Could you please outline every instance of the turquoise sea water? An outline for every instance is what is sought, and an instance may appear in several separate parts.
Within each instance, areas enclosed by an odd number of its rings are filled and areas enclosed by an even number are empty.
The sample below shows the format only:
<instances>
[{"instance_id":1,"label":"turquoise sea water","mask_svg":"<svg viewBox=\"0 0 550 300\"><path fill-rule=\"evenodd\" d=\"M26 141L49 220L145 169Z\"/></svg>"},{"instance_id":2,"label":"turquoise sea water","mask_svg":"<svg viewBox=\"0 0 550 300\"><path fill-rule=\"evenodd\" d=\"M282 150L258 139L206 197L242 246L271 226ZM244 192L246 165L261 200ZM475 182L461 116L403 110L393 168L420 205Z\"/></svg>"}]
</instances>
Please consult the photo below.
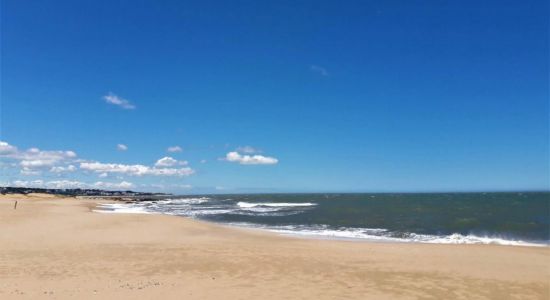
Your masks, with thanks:
<instances>
[{"instance_id":1,"label":"turquoise sea water","mask_svg":"<svg viewBox=\"0 0 550 300\"><path fill-rule=\"evenodd\" d=\"M529 192L527 193L445 193L391 194L275 194L177 196L169 197L153 201L145 201L129 204L116 204L104 207L109 212L152 212L184 216L238 226L255 227L286 234L326 238L337 238L380 241L442 243L472 243L522 245L550 245L550 192Z\"/></svg>"}]
</instances>

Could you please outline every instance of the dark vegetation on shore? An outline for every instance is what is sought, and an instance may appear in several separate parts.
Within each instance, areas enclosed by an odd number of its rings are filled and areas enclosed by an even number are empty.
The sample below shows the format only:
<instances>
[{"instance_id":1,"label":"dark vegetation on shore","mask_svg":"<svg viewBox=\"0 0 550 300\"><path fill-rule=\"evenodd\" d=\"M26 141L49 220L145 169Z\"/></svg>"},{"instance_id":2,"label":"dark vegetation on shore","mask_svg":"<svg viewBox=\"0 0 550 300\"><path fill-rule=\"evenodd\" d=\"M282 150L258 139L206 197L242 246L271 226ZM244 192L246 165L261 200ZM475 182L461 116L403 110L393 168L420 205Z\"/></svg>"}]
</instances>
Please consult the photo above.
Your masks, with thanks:
<instances>
[{"instance_id":1,"label":"dark vegetation on shore","mask_svg":"<svg viewBox=\"0 0 550 300\"><path fill-rule=\"evenodd\" d=\"M40 193L57 195L70 196L119 196L124 197L147 196L152 196L167 195L160 193L152 193L129 191L131 190L123 191L111 191L96 189L52 189L38 188L16 187L0 187L0 194L21 194Z\"/></svg>"}]
</instances>

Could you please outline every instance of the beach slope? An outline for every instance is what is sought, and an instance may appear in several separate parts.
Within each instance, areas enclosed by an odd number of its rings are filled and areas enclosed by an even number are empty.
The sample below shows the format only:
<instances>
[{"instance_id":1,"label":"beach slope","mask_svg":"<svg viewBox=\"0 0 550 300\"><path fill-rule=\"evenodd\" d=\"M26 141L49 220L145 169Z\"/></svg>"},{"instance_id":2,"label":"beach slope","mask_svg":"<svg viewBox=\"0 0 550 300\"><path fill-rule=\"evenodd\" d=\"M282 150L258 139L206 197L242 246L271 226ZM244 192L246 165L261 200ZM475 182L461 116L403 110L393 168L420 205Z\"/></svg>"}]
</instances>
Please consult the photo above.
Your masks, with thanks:
<instances>
[{"instance_id":1,"label":"beach slope","mask_svg":"<svg viewBox=\"0 0 550 300\"><path fill-rule=\"evenodd\" d=\"M0 197L0 299L259 299L550 299L550 249L546 247L467 245L402 244L318 240L284 237L254 230L230 228L174 216L138 214L105 214L93 212L95 205L101 201L54 197L5 195ZM15 199L19 203L14 210Z\"/></svg>"}]
</instances>

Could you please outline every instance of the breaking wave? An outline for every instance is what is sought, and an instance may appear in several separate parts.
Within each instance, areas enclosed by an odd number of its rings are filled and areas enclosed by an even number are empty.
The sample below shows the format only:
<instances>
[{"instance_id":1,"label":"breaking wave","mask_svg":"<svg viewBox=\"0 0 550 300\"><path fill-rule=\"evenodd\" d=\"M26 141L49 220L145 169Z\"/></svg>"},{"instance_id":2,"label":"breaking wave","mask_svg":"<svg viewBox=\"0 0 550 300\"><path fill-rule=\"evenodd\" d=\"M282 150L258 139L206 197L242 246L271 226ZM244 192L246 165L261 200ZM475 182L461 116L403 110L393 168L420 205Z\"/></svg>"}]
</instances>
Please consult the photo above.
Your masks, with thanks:
<instances>
[{"instance_id":1,"label":"breaking wave","mask_svg":"<svg viewBox=\"0 0 550 300\"><path fill-rule=\"evenodd\" d=\"M239 202L236 204L240 207L246 208L259 207L301 207L314 206L317 204L313 203L257 203L243 202Z\"/></svg>"}]
</instances>

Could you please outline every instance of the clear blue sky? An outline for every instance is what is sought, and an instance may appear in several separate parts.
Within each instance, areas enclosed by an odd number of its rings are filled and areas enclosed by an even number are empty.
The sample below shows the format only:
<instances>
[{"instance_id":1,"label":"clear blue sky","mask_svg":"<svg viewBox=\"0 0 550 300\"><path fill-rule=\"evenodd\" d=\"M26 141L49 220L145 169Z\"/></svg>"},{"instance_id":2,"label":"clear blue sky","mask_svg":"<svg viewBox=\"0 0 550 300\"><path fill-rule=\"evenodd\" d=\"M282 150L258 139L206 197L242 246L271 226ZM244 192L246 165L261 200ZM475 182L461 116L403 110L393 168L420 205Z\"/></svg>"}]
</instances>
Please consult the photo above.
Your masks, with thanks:
<instances>
[{"instance_id":1,"label":"clear blue sky","mask_svg":"<svg viewBox=\"0 0 550 300\"><path fill-rule=\"evenodd\" d=\"M123 1L32 1L2 0L1 51L0 174L1 184L64 186L130 187L135 190L160 190L180 193L233 192L540 190L549 190L549 1ZM182 152L166 152L171 145L182 147ZM164 165L155 161L166 156L174 158ZM117 149L117 144L125 145L127 150Z\"/></svg>"}]
</instances>

